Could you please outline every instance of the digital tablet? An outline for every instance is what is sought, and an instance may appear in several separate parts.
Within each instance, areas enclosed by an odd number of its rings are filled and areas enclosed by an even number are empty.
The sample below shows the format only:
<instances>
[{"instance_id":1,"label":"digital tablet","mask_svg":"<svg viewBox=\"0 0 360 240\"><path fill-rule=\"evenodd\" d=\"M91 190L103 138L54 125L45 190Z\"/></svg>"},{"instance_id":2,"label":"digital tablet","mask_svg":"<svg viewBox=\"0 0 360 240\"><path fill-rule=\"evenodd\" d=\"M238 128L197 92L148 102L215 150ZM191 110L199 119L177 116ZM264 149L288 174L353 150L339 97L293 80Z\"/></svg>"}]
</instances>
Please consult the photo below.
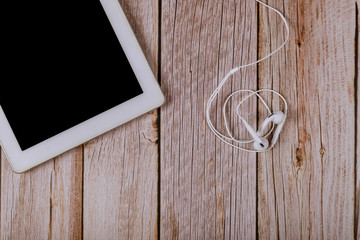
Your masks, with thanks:
<instances>
[{"instance_id":1,"label":"digital tablet","mask_svg":"<svg viewBox=\"0 0 360 240\"><path fill-rule=\"evenodd\" d=\"M2 3L2 10L12 14L2 15L2 23L0 109L0 142L13 170L17 172L22 172L31 168L122 124L163 104L164 97L126 18L117 0L69 0L53 1L39 0L37 1L6 1Z\"/></svg>"}]
</instances>

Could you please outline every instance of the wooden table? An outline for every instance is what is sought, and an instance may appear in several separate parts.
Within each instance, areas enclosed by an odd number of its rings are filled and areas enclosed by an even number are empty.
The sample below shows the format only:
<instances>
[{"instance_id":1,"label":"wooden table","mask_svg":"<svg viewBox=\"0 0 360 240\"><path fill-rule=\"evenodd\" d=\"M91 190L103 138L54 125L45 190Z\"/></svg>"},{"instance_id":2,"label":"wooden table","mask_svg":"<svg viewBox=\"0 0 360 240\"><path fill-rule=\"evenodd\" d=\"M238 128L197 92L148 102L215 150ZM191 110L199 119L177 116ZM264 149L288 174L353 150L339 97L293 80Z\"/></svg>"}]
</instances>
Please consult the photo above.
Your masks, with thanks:
<instances>
[{"instance_id":1,"label":"wooden table","mask_svg":"<svg viewBox=\"0 0 360 240\"><path fill-rule=\"evenodd\" d=\"M167 98L164 106L97 138L21 175L12 172L3 153L1 156L1 239L180 239L360 239L360 154L359 41L359 3L353 0L314 1L268 0L269 4L284 13L290 24L290 39L285 48L269 60L236 74L221 92L215 105L220 109L225 97L233 90L241 88L271 88L281 92L289 102L289 116L278 143L272 151L259 154L241 152L222 143L211 133L204 118L206 101L224 75L235 66L253 61L275 49L284 40L285 30L279 16L250 0L178 0L122 0L121 3L152 68ZM250 100L242 110L250 112L247 117L261 121L265 116L264 108L254 100ZM224 122L219 111L211 114L218 127L224 129ZM232 117L231 126L239 125L237 134L246 135L239 121ZM279 99L267 97L274 108L278 107Z\"/></svg>"}]
</instances>

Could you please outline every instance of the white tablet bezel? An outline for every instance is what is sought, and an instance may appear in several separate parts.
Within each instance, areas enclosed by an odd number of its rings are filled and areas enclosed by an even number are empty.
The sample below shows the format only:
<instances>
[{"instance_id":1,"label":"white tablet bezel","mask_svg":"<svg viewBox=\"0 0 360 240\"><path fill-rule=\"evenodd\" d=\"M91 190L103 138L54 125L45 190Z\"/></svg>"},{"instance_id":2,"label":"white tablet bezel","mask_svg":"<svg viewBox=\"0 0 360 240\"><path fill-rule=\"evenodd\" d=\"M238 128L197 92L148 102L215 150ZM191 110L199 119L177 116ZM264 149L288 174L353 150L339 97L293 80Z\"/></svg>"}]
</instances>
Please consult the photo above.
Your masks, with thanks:
<instances>
[{"instance_id":1,"label":"white tablet bezel","mask_svg":"<svg viewBox=\"0 0 360 240\"><path fill-rule=\"evenodd\" d=\"M162 105L164 101L164 97L151 69L131 28L121 7L117 0L100 0L103 7L130 63L143 91L141 95L135 97L111 109L77 125L44 141L23 151L21 149L6 117L0 105L0 143L14 172L20 173L25 171L50 159L99 135L108 131L128 121Z\"/></svg>"}]
</instances>

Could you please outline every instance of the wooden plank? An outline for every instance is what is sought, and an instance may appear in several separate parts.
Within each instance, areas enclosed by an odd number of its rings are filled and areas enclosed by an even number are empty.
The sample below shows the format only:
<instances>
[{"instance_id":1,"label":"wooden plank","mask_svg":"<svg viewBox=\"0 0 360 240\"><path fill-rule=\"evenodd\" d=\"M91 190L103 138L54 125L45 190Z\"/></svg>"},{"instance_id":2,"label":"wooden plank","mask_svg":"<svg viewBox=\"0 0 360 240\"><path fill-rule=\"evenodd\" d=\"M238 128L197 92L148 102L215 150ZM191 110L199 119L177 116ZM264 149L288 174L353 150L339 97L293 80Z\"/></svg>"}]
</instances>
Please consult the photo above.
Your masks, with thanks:
<instances>
[{"instance_id":1,"label":"wooden plank","mask_svg":"<svg viewBox=\"0 0 360 240\"><path fill-rule=\"evenodd\" d=\"M82 168L83 162L82 147L80 146L69 151L54 159L54 169L51 176L51 187L50 191L51 195L50 201L51 213L50 220L51 218L51 224L50 226L52 239L82 239Z\"/></svg>"},{"instance_id":2,"label":"wooden plank","mask_svg":"<svg viewBox=\"0 0 360 240\"><path fill-rule=\"evenodd\" d=\"M247 63L256 59L257 27L257 15L255 1L192 1L188 0L180 1L162 1L161 38L161 70L162 88L168 100L161 109L161 178L160 235L161 239L202 239L225 238L252 239L256 238L256 155L240 152L220 142L210 131L205 120L205 109L206 101L219 82L229 70L241 63ZM212 117L218 127L224 129L220 105L231 91L240 88L256 89L256 66L236 75L224 88L214 106L215 111ZM256 120L256 101L249 101L243 111L252 110ZM231 125L237 124L231 115ZM244 135L244 131L240 131L236 134Z\"/></svg>"},{"instance_id":3,"label":"wooden plank","mask_svg":"<svg viewBox=\"0 0 360 240\"><path fill-rule=\"evenodd\" d=\"M350 0L332 1L314 1L268 0L269 4L284 13L290 24L290 41L283 50L268 61L259 65L259 86L280 91L287 99L290 106L288 120L282 132L280 141L271 152L259 155L258 190L258 230L260 239L354 239L354 191L355 127L354 75L355 71L354 58L355 15L354 2ZM285 31L280 19L276 14L260 7L259 55L263 55L279 46L284 39ZM278 108L278 101L274 98L274 108ZM259 119L263 119L264 114L260 114Z\"/></svg>"},{"instance_id":4,"label":"wooden plank","mask_svg":"<svg viewBox=\"0 0 360 240\"><path fill-rule=\"evenodd\" d=\"M158 149L157 110L130 122L91 141L84 146L84 220L84 239L157 239L157 217ZM125 12L156 76L158 65L158 14L159 6L157 0L147 1L120 1Z\"/></svg>"},{"instance_id":5,"label":"wooden plank","mask_svg":"<svg viewBox=\"0 0 360 240\"><path fill-rule=\"evenodd\" d=\"M21 174L13 173L4 154L1 155L1 239L38 239L81 238L81 191L82 181L81 176L82 162L81 147L72 150L56 158L56 160L51 160L25 173Z\"/></svg>"},{"instance_id":6,"label":"wooden plank","mask_svg":"<svg viewBox=\"0 0 360 240\"><path fill-rule=\"evenodd\" d=\"M17 174L13 173L2 151L1 160L1 239L27 239L47 239L51 235L50 231L51 221L51 205L50 201L51 191L51 176L54 169L54 164L52 160L23 174Z\"/></svg>"},{"instance_id":7,"label":"wooden plank","mask_svg":"<svg viewBox=\"0 0 360 240\"><path fill-rule=\"evenodd\" d=\"M357 30L355 38L355 51L355 55L357 63L357 68L355 72L357 78L355 84L357 92L355 92L356 96L357 104L357 115L356 130L357 128L356 137L357 135L356 144L356 181L355 212L355 239L360 239L360 97L359 99L360 93L360 79L359 75L360 63L360 54L359 41L360 29L359 6L360 2L357 0L356 3L356 30Z\"/></svg>"}]
</instances>

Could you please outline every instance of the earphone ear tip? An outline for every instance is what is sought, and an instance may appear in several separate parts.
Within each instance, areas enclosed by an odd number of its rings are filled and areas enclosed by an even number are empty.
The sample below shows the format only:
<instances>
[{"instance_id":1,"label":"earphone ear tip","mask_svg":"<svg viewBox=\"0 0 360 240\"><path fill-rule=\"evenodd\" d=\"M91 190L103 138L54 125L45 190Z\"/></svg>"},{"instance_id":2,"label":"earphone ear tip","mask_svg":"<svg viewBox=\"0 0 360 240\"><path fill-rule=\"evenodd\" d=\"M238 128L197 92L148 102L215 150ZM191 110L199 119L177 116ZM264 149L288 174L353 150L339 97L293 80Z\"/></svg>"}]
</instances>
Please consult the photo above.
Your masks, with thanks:
<instances>
[{"instance_id":1,"label":"earphone ear tip","mask_svg":"<svg viewBox=\"0 0 360 240\"><path fill-rule=\"evenodd\" d=\"M285 118L285 114L281 111L278 111L274 113L275 117L273 120L274 123L277 124L281 124L283 122Z\"/></svg>"},{"instance_id":2,"label":"earphone ear tip","mask_svg":"<svg viewBox=\"0 0 360 240\"><path fill-rule=\"evenodd\" d=\"M261 142L255 141L254 142L254 146L255 150L259 151L263 151L267 149L268 149L269 145L269 141L265 138L261 138Z\"/></svg>"}]
</instances>

